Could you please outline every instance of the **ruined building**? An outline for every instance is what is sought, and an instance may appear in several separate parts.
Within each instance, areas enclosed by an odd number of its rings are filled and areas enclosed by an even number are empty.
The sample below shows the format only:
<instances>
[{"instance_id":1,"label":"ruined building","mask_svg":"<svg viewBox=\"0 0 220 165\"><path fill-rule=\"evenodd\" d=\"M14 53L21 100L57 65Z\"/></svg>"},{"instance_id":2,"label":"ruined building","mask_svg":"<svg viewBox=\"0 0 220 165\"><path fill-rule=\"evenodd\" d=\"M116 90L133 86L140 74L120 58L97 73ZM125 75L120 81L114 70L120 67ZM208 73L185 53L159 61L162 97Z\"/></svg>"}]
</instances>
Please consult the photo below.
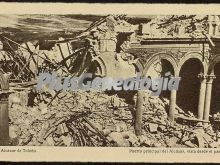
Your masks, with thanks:
<instances>
[{"instance_id":1,"label":"ruined building","mask_svg":"<svg viewBox=\"0 0 220 165\"><path fill-rule=\"evenodd\" d=\"M186 113L192 114L197 117L198 121L206 123L210 118L219 117L220 112L219 82L220 84L220 20L219 16L165 16L155 17L145 22L124 16L117 16L109 15L91 24L89 28L75 37L70 39L62 38L58 40L31 41L23 44L18 43L5 36L1 35L0 49L1 71L0 75L1 93L1 118L6 120L0 120L0 130L4 130L8 126L7 122L7 98L10 93L9 81L15 90L15 84L19 84L23 88L36 85L36 79L39 73L47 71L50 72L55 71L61 75L80 75L83 73L93 73L97 76L103 77L122 78L134 77L139 73L143 76L154 78L160 76L164 76L166 72L170 72L176 77L181 77L181 83L178 91L163 91L160 96L169 100L169 110L168 115L171 122L178 118L177 109L181 109ZM7 135L2 136L7 139ZM5 130L6 134L8 130Z\"/></svg>"},{"instance_id":2,"label":"ruined building","mask_svg":"<svg viewBox=\"0 0 220 165\"><path fill-rule=\"evenodd\" d=\"M99 22L89 29L91 33L91 38L88 38L89 44L93 48L90 52L91 55L96 67L96 72L101 76L132 76L139 72L140 72L145 76L149 76L153 77L158 76L163 76L167 71L171 71L173 75L182 78L179 91L172 91L170 94L166 92L161 93L170 100L170 109L169 114L171 119L174 119L175 115L175 104L186 111L190 111L200 119L203 120L209 120L209 115L217 113L220 101L218 96L219 70L219 63L220 58L218 55L219 39L220 35L219 28L219 16L206 16L206 18L196 18L201 20L206 21L205 25L201 22L194 25L195 30L189 30L189 23L187 19L181 22L176 19L176 24L166 27L165 32L159 28L158 22L154 20L146 24L139 23L138 25L133 25L117 17L109 16L104 21ZM171 28L173 25L174 27L170 35L167 29Z\"/></svg>"}]
</instances>

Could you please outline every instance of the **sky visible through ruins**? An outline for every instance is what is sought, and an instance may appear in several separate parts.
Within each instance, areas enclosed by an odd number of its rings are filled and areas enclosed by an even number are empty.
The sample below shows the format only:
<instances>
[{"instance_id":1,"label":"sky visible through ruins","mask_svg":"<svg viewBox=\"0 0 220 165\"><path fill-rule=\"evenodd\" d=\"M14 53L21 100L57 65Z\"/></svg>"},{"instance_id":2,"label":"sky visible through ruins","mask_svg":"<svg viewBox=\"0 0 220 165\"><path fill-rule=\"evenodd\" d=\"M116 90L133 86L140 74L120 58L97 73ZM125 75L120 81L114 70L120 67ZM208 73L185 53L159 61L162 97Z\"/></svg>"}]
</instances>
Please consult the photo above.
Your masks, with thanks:
<instances>
[{"instance_id":1,"label":"sky visible through ruins","mask_svg":"<svg viewBox=\"0 0 220 165\"><path fill-rule=\"evenodd\" d=\"M0 33L5 33L9 35L14 39L18 41L21 40L29 41L28 40L45 38L50 39L50 38L55 39L58 37L63 35L68 37L72 37L76 35L82 31L87 29L94 21L98 21L101 18L105 17L107 15L80 15L82 14L75 15L69 14L71 15L50 15L36 14L28 15L30 14L22 15L2 15L1 13L0 18ZM156 16L140 16L142 15L128 16L131 18L140 18L145 19L147 22Z\"/></svg>"}]
</instances>

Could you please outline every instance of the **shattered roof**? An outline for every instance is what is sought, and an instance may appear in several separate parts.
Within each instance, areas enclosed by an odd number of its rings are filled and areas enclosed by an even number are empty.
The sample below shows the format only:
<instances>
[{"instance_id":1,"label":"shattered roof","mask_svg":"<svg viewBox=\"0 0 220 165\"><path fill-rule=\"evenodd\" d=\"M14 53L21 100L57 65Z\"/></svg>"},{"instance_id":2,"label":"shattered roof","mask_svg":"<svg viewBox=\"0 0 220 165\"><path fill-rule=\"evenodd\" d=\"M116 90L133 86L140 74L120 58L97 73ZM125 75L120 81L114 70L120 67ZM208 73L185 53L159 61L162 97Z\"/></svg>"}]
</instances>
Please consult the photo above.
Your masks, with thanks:
<instances>
[{"instance_id":1,"label":"shattered roof","mask_svg":"<svg viewBox=\"0 0 220 165\"><path fill-rule=\"evenodd\" d=\"M0 31L5 33L9 33L12 39L19 41L29 41L35 39L40 39L44 38L49 39L54 39L60 36L66 38L79 38L84 37L89 35L89 31L96 27L101 31L105 31L109 29L112 25L116 25L114 30L117 32L127 32L137 30L137 25L144 24L145 32L146 32L143 37L152 38L156 37L157 38L178 37L176 38L187 37L199 37L203 36L202 32L207 32L207 15L161 15L157 16L153 15L109 15L105 16L101 15L45 15L34 14L36 15L0 15ZM178 28L181 31L186 31L183 33L178 33Z\"/></svg>"}]
</instances>

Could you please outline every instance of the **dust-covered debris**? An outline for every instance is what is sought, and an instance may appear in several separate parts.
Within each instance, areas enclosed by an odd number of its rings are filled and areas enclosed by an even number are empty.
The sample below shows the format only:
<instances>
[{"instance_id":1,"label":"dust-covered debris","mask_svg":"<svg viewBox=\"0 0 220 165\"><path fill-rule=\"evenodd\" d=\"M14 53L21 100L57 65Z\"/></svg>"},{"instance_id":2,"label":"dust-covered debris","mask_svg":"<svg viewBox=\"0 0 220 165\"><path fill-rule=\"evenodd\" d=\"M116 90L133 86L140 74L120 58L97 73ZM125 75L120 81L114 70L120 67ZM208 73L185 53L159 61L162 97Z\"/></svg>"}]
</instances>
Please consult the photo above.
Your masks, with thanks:
<instances>
[{"instance_id":1,"label":"dust-covered debris","mask_svg":"<svg viewBox=\"0 0 220 165\"><path fill-rule=\"evenodd\" d=\"M219 113L213 115L211 122L197 119L192 112L183 110L176 105L175 118L175 122L168 120L169 101L167 98L152 96L146 91L146 95L144 98L142 131L140 136L136 136L134 128L136 109L136 95L129 95L124 91L124 96L118 93L96 92L87 91L67 92L54 91L49 89L44 89L39 93L35 89L37 75L42 72L55 72L60 76L76 76L86 72L90 72L97 76L104 77L108 75L115 77L136 75L137 71L141 71L141 64L137 65L139 61L145 62L146 53L134 56L131 50L138 51L135 49L131 49L131 42L135 46L145 39L156 38L160 37L165 38L169 38L190 37L190 39L205 37L203 33L207 30L204 25L209 17L185 16L161 16L154 20L146 20L147 24L138 26L131 23L136 21L127 21L125 15L109 15L93 23L83 32L71 39L66 39L61 37L57 40L34 41L20 44L1 34L2 45L1 52L1 67L4 74L11 73L10 85L9 108L10 130L10 145L63 146L110 146L127 147L131 146L152 147L208 147L215 148L220 147L220 137L219 128L212 123L218 123L220 119ZM8 49L3 51L3 47Z\"/></svg>"},{"instance_id":2,"label":"dust-covered debris","mask_svg":"<svg viewBox=\"0 0 220 165\"><path fill-rule=\"evenodd\" d=\"M219 137L210 124L204 126L199 122L197 121L187 125L183 121L185 118L175 123L169 121L167 113L169 100L168 102L165 98L154 97L156 96L145 97L145 103L143 115L143 119L142 136L135 136L134 123L135 105L127 104L125 98L121 98L116 94L109 94L102 92L76 92L59 93L56 98L53 98L48 92L43 94L48 96L48 100L37 100L36 105L30 106L19 104L11 104L9 112L10 112L10 137L11 145L31 145L72 146L111 146L126 147L131 146L154 147L220 147ZM189 114L181 112L181 115L187 117ZM54 99L48 106L48 104L52 98ZM181 111L178 107L176 112ZM42 95L42 93L37 95Z\"/></svg>"}]
</instances>

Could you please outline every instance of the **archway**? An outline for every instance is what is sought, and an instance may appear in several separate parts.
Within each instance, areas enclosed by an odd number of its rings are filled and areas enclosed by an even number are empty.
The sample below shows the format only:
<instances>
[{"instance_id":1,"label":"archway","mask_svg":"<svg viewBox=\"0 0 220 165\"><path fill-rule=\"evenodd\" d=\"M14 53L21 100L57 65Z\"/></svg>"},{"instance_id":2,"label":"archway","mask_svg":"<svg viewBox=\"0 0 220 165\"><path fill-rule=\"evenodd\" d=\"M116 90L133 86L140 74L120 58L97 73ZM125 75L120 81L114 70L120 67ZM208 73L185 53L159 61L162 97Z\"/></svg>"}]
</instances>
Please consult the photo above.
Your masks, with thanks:
<instances>
[{"instance_id":1,"label":"archway","mask_svg":"<svg viewBox=\"0 0 220 165\"><path fill-rule=\"evenodd\" d=\"M204 71L202 62L199 59L195 58L191 58L186 61L185 61L181 67L179 75L181 78L181 79L178 91L177 92L177 105L186 112L190 112L197 116L198 108L199 97L200 81L198 77L198 74L205 72Z\"/></svg>"},{"instance_id":2,"label":"archway","mask_svg":"<svg viewBox=\"0 0 220 165\"><path fill-rule=\"evenodd\" d=\"M102 59L100 58L96 58L98 59L94 60L90 66L87 71L88 73L92 73L96 76L98 76L102 77L106 76L107 73L106 68Z\"/></svg>"},{"instance_id":3,"label":"archway","mask_svg":"<svg viewBox=\"0 0 220 165\"><path fill-rule=\"evenodd\" d=\"M158 58L157 60L156 60L151 64L146 72L145 76L150 77L152 79L160 77L165 77L166 72L167 73L170 73L171 75L175 75L174 67L169 60L163 58L163 59ZM160 97L164 97L165 98L170 99L170 91L168 90L163 91L162 89L160 96Z\"/></svg>"},{"instance_id":4,"label":"archway","mask_svg":"<svg viewBox=\"0 0 220 165\"><path fill-rule=\"evenodd\" d=\"M214 68L214 74L216 77L216 79L214 79L213 84L212 92L211 103L211 107L210 114L215 114L219 112L220 114L220 62L219 62L215 64L213 70Z\"/></svg>"}]
</instances>

